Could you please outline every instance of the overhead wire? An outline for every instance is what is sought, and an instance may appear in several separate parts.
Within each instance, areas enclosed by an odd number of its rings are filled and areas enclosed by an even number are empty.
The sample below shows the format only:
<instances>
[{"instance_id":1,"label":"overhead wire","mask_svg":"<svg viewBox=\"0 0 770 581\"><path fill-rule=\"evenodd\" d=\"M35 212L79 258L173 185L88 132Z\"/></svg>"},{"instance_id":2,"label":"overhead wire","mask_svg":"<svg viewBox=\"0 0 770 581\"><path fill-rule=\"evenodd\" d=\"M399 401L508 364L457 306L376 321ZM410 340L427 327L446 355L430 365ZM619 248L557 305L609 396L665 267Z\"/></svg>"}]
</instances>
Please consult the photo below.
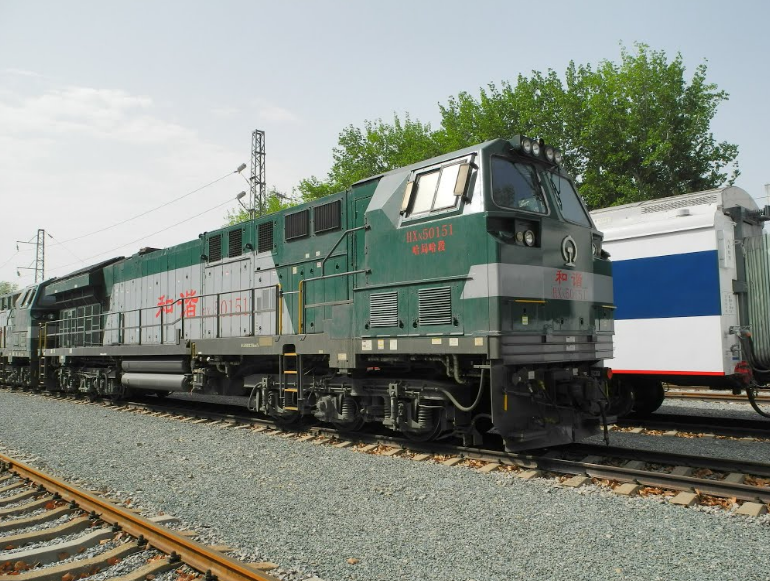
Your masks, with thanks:
<instances>
[{"instance_id":1,"label":"overhead wire","mask_svg":"<svg viewBox=\"0 0 770 581\"><path fill-rule=\"evenodd\" d=\"M87 262L93 259L116 251L126 247L131 246L148 238L156 235L194 219L224 206L232 202L232 199L228 199L223 202L206 210L175 223L155 232L142 236L142 237L127 243L110 249L86 258L81 262ZM78 263L71 263L52 269L55 270L59 270L67 268Z\"/></svg>"},{"instance_id":2,"label":"overhead wire","mask_svg":"<svg viewBox=\"0 0 770 581\"><path fill-rule=\"evenodd\" d=\"M66 246L65 247L64 242L58 241L53 235L46 231L46 233L50 238L56 242L55 246L60 246L70 254L82 264L86 262L77 255Z\"/></svg>"},{"instance_id":3,"label":"overhead wire","mask_svg":"<svg viewBox=\"0 0 770 581\"><path fill-rule=\"evenodd\" d=\"M104 232L127 223L156 211L190 196L223 180L233 174L239 174L246 167L243 163L238 169L227 173L212 181L160 205L140 213L136 215L111 225L85 234L62 241L60 241L48 233L48 235L56 242L50 246L61 246L83 265L88 259L83 260L65 246L66 243L83 239L90 236ZM6 260L0 267L1 269L7 266L20 252L17 244L17 251ZM67 265L53 269L57 270L78 264L76 263L71 263ZM196 217L223 205L224 203L219 206L203 212L189 219ZM186 220L168 227L170 228L185 222ZM32 243L33 237L28 243ZM126 245L135 243L133 242Z\"/></svg>"},{"instance_id":4,"label":"overhead wire","mask_svg":"<svg viewBox=\"0 0 770 581\"><path fill-rule=\"evenodd\" d=\"M80 240L87 237L104 232L113 228L120 226L136 219L147 215L192 195L223 180L231 175L235 173L241 173L236 170L228 173L208 183L169 201L129 218L106 227L75 237L57 243L57 245L74 241Z\"/></svg>"}]
</instances>

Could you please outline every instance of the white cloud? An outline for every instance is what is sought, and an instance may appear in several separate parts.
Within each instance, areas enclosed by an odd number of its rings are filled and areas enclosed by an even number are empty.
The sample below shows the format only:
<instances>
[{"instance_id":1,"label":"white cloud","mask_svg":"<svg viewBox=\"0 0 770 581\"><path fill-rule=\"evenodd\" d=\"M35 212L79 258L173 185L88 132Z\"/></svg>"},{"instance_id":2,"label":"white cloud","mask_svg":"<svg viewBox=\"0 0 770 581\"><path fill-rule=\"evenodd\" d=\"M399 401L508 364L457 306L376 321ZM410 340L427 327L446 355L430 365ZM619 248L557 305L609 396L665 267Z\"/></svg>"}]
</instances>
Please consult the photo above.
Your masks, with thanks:
<instances>
[{"instance_id":1,"label":"white cloud","mask_svg":"<svg viewBox=\"0 0 770 581\"><path fill-rule=\"evenodd\" d=\"M1 70L0 74L28 77L41 78L43 76L38 73L31 71L21 69L9 68Z\"/></svg>"},{"instance_id":2,"label":"white cloud","mask_svg":"<svg viewBox=\"0 0 770 581\"><path fill-rule=\"evenodd\" d=\"M18 83L0 93L0 200L13 210L13 220L7 220L0 232L0 266L15 252L15 239L27 240L43 227L61 241L76 238L163 204L231 172L243 161L245 152L236 152L223 145L206 140L193 129L165 118L150 96L132 94L123 90L44 83L42 88L32 74L17 77ZM158 231L234 197L244 186L235 175L166 208L105 232L64 245L69 251L51 241L46 258L47 275L60 275L79 267L72 255L87 258ZM132 254L141 246L169 246L193 238L200 232L220 227L226 210L222 208L113 254ZM29 261L21 255L0 270L0 280L29 281L29 277L17 279L15 269L20 260Z\"/></svg>"},{"instance_id":3,"label":"white cloud","mask_svg":"<svg viewBox=\"0 0 770 581\"><path fill-rule=\"evenodd\" d=\"M219 118L230 118L235 116L239 114L240 110L236 108L232 107L218 107L211 110L212 115Z\"/></svg>"},{"instance_id":4,"label":"white cloud","mask_svg":"<svg viewBox=\"0 0 770 581\"><path fill-rule=\"evenodd\" d=\"M302 122L301 117L288 109L263 100L257 99L252 102L252 106L256 109L258 119L262 122L275 123L279 123L298 124Z\"/></svg>"}]
</instances>

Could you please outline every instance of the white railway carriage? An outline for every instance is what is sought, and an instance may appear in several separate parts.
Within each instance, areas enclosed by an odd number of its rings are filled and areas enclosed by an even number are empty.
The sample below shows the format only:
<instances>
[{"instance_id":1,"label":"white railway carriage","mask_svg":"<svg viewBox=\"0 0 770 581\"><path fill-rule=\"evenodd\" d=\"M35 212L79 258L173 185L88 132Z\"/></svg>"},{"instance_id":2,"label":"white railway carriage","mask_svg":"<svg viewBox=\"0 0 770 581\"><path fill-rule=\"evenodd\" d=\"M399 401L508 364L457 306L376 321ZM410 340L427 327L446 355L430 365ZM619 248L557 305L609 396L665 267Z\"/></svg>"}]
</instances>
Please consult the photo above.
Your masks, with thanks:
<instances>
[{"instance_id":1,"label":"white railway carriage","mask_svg":"<svg viewBox=\"0 0 770 581\"><path fill-rule=\"evenodd\" d=\"M751 361L747 340L750 328L761 326L755 315L752 322L749 290L752 280L759 281L761 273L748 269L744 242L750 239L763 241L762 230L765 217L749 194L736 186L597 210L591 213L597 228L604 232L603 248L610 253L613 264L615 301L615 350L612 365L614 376L634 393L636 411L651 412L659 406L663 398L662 382L680 385L705 385L715 388L741 388L752 377L746 360ZM750 299L767 304L768 292Z\"/></svg>"}]
</instances>

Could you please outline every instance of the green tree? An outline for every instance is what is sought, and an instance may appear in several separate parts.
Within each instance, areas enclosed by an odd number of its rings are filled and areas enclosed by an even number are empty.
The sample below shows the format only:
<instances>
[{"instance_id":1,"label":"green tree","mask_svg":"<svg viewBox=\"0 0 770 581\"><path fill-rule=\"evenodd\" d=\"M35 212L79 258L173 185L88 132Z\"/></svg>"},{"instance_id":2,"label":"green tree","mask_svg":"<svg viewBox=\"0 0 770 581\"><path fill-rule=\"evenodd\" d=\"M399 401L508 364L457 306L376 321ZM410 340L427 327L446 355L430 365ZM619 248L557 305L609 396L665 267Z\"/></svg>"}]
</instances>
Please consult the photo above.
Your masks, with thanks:
<instances>
[{"instance_id":1,"label":"green tree","mask_svg":"<svg viewBox=\"0 0 770 581\"><path fill-rule=\"evenodd\" d=\"M292 198L277 190L274 186L267 190L266 214L274 213L297 204ZM235 210L228 210L225 219L226 221L224 226L228 226L249 220L250 216L247 210L240 206Z\"/></svg>"},{"instance_id":2,"label":"green tree","mask_svg":"<svg viewBox=\"0 0 770 581\"><path fill-rule=\"evenodd\" d=\"M18 290L19 288L18 284L13 282L4 281L0 281L0 295L10 294Z\"/></svg>"},{"instance_id":3,"label":"green tree","mask_svg":"<svg viewBox=\"0 0 770 581\"><path fill-rule=\"evenodd\" d=\"M724 142L717 143L709 128L718 106L728 95L706 80L707 65L699 64L688 83L681 53L669 61L664 51L655 51L643 44L637 44L633 53L622 47L620 64L603 60L595 70L589 65L570 63L562 80L555 71L533 72L530 78L520 75L515 86L504 82L499 90L494 84L481 90L478 99L464 92L442 106L442 134L439 139L449 150L492 138L520 133L540 137L564 150L566 168L577 178L581 193L592 208L669 196L732 184L739 174L737 163L738 146Z\"/></svg>"},{"instance_id":4,"label":"green tree","mask_svg":"<svg viewBox=\"0 0 770 581\"><path fill-rule=\"evenodd\" d=\"M407 113L402 119L395 115L392 123L386 123L380 119L374 122L365 121L363 129L349 125L339 135L338 146L333 149L333 164L324 182L313 176L300 182L298 189L306 201L343 190L359 180L438 155L442 152L439 145L434 138L430 125L412 120Z\"/></svg>"},{"instance_id":5,"label":"green tree","mask_svg":"<svg viewBox=\"0 0 770 581\"><path fill-rule=\"evenodd\" d=\"M441 126L436 131L406 115L403 122L396 116L392 124L366 121L363 129L350 126L344 129L334 150L334 163L325 181L313 177L302 182L299 188L306 200L343 189L361 178L491 139L522 134L541 138L563 150L566 169L575 177L584 199L594 208L696 191L733 183L738 176L737 145L716 141L709 128L720 103L728 99L728 94L706 80L707 63L699 64L688 81L681 53L669 61L664 51L651 50L646 44L636 44L634 52L622 47L620 63L601 61L598 66L569 64L563 76L550 69L545 73L535 71L529 76L519 75L515 83L507 82L480 89L478 97L463 91L440 106Z\"/></svg>"}]
</instances>

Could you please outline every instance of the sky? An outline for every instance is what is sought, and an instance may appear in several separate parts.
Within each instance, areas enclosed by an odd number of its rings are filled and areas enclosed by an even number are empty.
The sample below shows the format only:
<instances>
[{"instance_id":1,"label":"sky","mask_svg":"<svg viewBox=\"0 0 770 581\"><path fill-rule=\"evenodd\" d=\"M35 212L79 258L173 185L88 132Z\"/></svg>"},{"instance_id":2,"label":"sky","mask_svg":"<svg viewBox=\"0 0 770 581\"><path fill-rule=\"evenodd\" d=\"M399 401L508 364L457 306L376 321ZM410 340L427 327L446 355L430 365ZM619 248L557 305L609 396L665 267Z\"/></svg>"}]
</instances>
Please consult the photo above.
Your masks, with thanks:
<instances>
[{"instance_id":1,"label":"sky","mask_svg":"<svg viewBox=\"0 0 770 581\"><path fill-rule=\"evenodd\" d=\"M48 279L115 256L127 256L146 246L161 248L186 241L223 225L227 211L238 210L237 194L250 186L235 168L250 161L252 130L265 130L267 185L289 194L302 178L327 175L340 131L347 126L405 114L438 127L439 105L463 90L476 95L480 87L551 68L561 74L570 62L595 65L603 60L619 62L621 47L641 42L672 57L681 52L688 75L706 61L708 80L729 93L711 124L715 139L738 144L740 175L736 184L766 204L764 184L770 183L766 138L770 136L768 34L770 3L762 1L652 0L642 3L617 0L527 2L503 1L290 1L84 1L0 0L0 279L24 286L34 281L35 245L38 228L46 231L45 275Z\"/></svg>"}]
</instances>

